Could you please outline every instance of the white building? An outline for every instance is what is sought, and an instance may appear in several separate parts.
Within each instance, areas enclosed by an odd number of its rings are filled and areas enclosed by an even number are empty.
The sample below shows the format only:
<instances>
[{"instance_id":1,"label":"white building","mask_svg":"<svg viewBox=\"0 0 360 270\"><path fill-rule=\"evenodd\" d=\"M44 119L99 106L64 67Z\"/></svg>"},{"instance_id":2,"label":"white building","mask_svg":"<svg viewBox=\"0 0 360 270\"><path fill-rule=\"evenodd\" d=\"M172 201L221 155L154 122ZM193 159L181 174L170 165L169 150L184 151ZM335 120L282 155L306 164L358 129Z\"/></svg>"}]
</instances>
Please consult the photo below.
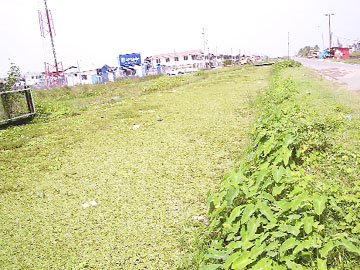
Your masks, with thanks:
<instances>
[{"instance_id":1,"label":"white building","mask_svg":"<svg viewBox=\"0 0 360 270\"><path fill-rule=\"evenodd\" d=\"M205 68L204 53L200 50L193 50L191 51L175 52L171 53L156 55L150 57L152 66L159 73L164 72L169 74L172 73L180 73L193 71ZM161 68L161 72L160 71Z\"/></svg>"},{"instance_id":2,"label":"white building","mask_svg":"<svg viewBox=\"0 0 360 270\"><path fill-rule=\"evenodd\" d=\"M42 73L30 72L26 72L23 77L25 80L25 84L31 87L32 88L41 88L45 87L46 84L45 79L45 75Z\"/></svg>"},{"instance_id":3,"label":"white building","mask_svg":"<svg viewBox=\"0 0 360 270\"><path fill-rule=\"evenodd\" d=\"M67 86L71 86L87 84L91 84L98 83L102 82L101 76L97 75L97 71L96 69L92 69L84 71L80 71L73 69L72 70L68 70L64 72Z\"/></svg>"}]
</instances>

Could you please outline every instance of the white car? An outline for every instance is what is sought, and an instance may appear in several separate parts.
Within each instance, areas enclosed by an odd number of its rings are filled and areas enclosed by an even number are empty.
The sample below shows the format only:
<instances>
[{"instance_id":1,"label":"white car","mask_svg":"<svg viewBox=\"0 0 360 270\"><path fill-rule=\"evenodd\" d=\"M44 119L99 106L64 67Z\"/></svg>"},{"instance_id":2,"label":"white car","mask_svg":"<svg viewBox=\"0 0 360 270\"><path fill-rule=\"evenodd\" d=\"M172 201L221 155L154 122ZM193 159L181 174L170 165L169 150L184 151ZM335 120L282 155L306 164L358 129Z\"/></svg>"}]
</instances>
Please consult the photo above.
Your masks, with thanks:
<instances>
[{"instance_id":1,"label":"white car","mask_svg":"<svg viewBox=\"0 0 360 270\"><path fill-rule=\"evenodd\" d=\"M175 76L185 74L185 71L183 70L170 70L172 71L168 71L167 74L169 76Z\"/></svg>"}]
</instances>

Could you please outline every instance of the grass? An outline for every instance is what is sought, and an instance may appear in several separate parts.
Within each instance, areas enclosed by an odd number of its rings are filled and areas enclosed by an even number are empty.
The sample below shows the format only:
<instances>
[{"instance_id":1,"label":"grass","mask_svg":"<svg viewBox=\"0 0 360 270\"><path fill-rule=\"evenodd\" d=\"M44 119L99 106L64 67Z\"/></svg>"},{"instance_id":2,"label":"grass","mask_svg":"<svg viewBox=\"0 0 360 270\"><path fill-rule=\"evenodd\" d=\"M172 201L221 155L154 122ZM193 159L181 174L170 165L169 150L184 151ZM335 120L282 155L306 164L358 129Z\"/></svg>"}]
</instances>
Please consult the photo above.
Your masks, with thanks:
<instances>
[{"instance_id":1,"label":"grass","mask_svg":"<svg viewBox=\"0 0 360 270\"><path fill-rule=\"evenodd\" d=\"M162 78L147 78L139 80L125 80L97 86L86 86L45 91L34 93L39 115L32 123L0 129L0 211L2 215L0 230L0 269L196 269L200 242L199 235L206 226L196 218L206 213L205 202L208 190L215 190L224 171L228 170L247 144L255 113L254 99L267 85L270 72L269 67L251 67L247 68L227 68L185 77L181 80L169 78L170 83L164 83ZM82 204L96 201L97 205L84 208Z\"/></svg>"}]
</instances>

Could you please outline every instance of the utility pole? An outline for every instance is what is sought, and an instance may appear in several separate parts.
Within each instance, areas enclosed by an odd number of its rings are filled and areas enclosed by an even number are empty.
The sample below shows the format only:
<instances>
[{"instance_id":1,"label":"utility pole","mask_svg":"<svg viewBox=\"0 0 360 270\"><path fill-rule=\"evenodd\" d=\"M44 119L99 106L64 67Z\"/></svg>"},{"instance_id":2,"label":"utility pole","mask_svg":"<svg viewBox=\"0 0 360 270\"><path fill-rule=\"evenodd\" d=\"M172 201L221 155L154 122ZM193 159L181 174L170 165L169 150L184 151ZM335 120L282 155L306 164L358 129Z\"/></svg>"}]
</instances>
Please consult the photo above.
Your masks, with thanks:
<instances>
[{"instance_id":1,"label":"utility pole","mask_svg":"<svg viewBox=\"0 0 360 270\"><path fill-rule=\"evenodd\" d=\"M206 43L205 32L205 28L202 28L203 32L202 31L203 39L203 45L204 61L204 69L206 66L206 58L205 60L206 56L205 57L206 53Z\"/></svg>"},{"instance_id":2,"label":"utility pole","mask_svg":"<svg viewBox=\"0 0 360 270\"><path fill-rule=\"evenodd\" d=\"M332 13L329 13L324 15L329 17L329 49L331 49L332 45L332 39L331 24L331 16L336 15Z\"/></svg>"},{"instance_id":3,"label":"utility pole","mask_svg":"<svg viewBox=\"0 0 360 270\"><path fill-rule=\"evenodd\" d=\"M289 31L288 34L288 61L289 59L289 54L290 48L290 44Z\"/></svg>"}]
</instances>

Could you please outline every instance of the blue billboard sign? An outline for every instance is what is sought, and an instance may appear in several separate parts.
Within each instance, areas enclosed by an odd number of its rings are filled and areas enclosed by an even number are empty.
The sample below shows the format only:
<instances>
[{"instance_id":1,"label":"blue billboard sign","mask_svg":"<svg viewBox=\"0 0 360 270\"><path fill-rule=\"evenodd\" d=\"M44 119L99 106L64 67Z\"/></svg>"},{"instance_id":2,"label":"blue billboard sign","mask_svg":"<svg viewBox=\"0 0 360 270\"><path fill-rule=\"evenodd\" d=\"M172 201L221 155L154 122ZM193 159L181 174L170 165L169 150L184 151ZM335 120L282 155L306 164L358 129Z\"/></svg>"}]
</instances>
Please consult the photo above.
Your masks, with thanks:
<instances>
[{"instance_id":1,"label":"blue billboard sign","mask_svg":"<svg viewBox=\"0 0 360 270\"><path fill-rule=\"evenodd\" d=\"M141 63L141 55L138 53L130 53L132 54L119 55L119 60L120 66L127 66L140 65Z\"/></svg>"}]
</instances>

